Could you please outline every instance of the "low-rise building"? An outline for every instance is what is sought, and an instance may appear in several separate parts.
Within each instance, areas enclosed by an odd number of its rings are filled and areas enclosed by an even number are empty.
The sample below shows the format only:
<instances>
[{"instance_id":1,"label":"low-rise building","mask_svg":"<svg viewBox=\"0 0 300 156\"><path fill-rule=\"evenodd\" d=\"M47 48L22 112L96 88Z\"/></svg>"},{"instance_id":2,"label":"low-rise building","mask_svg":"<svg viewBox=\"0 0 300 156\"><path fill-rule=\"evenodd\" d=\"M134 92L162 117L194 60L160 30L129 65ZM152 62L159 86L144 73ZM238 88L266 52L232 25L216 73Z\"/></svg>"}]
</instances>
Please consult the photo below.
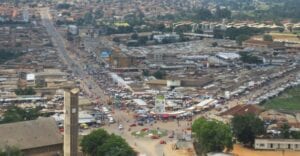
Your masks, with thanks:
<instances>
[{"instance_id":1,"label":"low-rise building","mask_svg":"<svg viewBox=\"0 0 300 156\"><path fill-rule=\"evenodd\" d=\"M160 43L164 41L165 40L172 42L178 41L180 38L180 36L176 34L165 34L161 35L154 35L153 38L154 40Z\"/></svg>"},{"instance_id":2,"label":"low-rise building","mask_svg":"<svg viewBox=\"0 0 300 156\"><path fill-rule=\"evenodd\" d=\"M254 147L255 149L268 150L300 150L300 139L260 139L256 138L255 141Z\"/></svg>"},{"instance_id":3,"label":"low-rise building","mask_svg":"<svg viewBox=\"0 0 300 156\"><path fill-rule=\"evenodd\" d=\"M56 124L55 120L51 118L40 118L40 119L28 121L20 122L5 124L0 124L0 148L2 149L8 146L15 147L19 149L23 152L25 156L51 156L55 154L62 154L63 137L60 133Z\"/></svg>"}]
</instances>

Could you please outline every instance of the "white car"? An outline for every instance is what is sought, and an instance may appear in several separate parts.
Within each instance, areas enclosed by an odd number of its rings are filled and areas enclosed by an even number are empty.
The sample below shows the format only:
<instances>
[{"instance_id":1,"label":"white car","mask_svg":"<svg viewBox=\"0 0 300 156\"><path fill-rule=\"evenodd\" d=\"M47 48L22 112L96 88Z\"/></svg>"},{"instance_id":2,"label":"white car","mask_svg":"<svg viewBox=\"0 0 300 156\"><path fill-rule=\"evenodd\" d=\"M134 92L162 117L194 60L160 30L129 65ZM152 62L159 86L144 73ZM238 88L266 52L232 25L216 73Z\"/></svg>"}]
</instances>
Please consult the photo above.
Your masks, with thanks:
<instances>
[{"instance_id":1,"label":"white car","mask_svg":"<svg viewBox=\"0 0 300 156\"><path fill-rule=\"evenodd\" d=\"M107 118L109 119L109 123L114 123L115 122L113 118L111 117Z\"/></svg>"},{"instance_id":2,"label":"white car","mask_svg":"<svg viewBox=\"0 0 300 156\"><path fill-rule=\"evenodd\" d=\"M120 124L119 127L120 131L121 130L124 128L122 124Z\"/></svg>"}]
</instances>

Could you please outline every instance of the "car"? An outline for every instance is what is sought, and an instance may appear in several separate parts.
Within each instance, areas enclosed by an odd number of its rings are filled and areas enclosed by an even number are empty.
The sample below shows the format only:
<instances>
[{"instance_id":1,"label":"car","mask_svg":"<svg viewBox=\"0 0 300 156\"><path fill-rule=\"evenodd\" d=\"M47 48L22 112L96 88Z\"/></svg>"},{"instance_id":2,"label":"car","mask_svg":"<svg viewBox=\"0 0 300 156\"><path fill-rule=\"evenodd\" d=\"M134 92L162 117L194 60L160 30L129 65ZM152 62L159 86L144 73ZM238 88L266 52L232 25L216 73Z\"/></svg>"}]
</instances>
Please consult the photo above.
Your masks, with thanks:
<instances>
[{"instance_id":1,"label":"car","mask_svg":"<svg viewBox=\"0 0 300 156\"><path fill-rule=\"evenodd\" d=\"M168 138L174 138L174 135L172 133L171 136L170 134Z\"/></svg>"},{"instance_id":2,"label":"car","mask_svg":"<svg viewBox=\"0 0 300 156\"><path fill-rule=\"evenodd\" d=\"M122 107L119 109L123 110L126 110L126 107Z\"/></svg>"},{"instance_id":3,"label":"car","mask_svg":"<svg viewBox=\"0 0 300 156\"><path fill-rule=\"evenodd\" d=\"M157 135L153 135L152 134L151 139L158 139L161 138Z\"/></svg>"},{"instance_id":4,"label":"car","mask_svg":"<svg viewBox=\"0 0 300 156\"><path fill-rule=\"evenodd\" d=\"M138 125L141 126L145 125L144 124L144 122L142 121L138 121Z\"/></svg>"},{"instance_id":5,"label":"car","mask_svg":"<svg viewBox=\"0 0 300 156\"><path fill-rule=\"evenodd\" d=\"M160 144L166 144L166 141L164 140L160 140Z\"/></svg>"},{"instance_id":6,"label":"car","mask_svg":"<svg viewBox=\"0 0 300 156\"><path fill-rule=\"evenodd\" d=\"M124 128L122 124L120 124L119 127L120 131L121 130Z\"/></svg>"},{"instance_id":7,"label":"car","mask_svg":"<svg viewBox=\"0 0 300 156\"><path fill-rule=\"evenodd\" d=\"M150 129L148 128L144 128L140 131L148 131Z\"/></svg>"},{"instance_id":8,"label":"car","mask_svg":"<svg viewBox=\"0 0 300 156\"><path fill-rule=\"evenodd\" d=\"M128 126L132 127L134 127L138 126L134 123Z\"/></svg>"},{"instance_id":9,"label":"car","mask_svg":"<svg viewBox=\"0 0 300 156\"><path fill-rule=\"evenodd\" d=\"M111 117L108 118L109 122L110 123L114 123L116 121Z\"/></svg>"}]
</instances>

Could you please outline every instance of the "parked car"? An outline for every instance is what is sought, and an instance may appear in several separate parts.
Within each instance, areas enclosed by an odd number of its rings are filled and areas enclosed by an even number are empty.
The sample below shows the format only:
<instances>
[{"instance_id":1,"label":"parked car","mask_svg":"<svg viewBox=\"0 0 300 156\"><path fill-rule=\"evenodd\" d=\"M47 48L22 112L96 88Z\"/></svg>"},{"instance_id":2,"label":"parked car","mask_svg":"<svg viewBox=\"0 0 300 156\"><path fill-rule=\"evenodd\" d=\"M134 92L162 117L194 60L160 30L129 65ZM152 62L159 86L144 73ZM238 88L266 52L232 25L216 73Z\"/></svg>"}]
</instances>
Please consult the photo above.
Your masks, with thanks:
<instances>
[{"instance_id":1,"label":"parked car","mask_svg":"<svg viewBox=\"0 0 300 156\"><path fill-rule=\"evenodd\" d=\"M115 120L111 117L107 118L109 119L109 123L115 123Z\"/></svg>"},{"instance_id":2,"label":"parked car","mask_svg":"<svg viewBox=\"0 0 300 156\"><path fill-rule=\"evenodd\" d=\"M166 144L166 141L164 140L160 140L160 144Z\"/></svg>"},{"instance_id":3,"label":"parked car","mask_svg":"<svg viewBox=\"0 0 300 156\"><path fill-rule=\"evenodd\" d=\"M134 123L128 126L132 127L134 127L138 126Z\"/></svg>"},{"instance_id":4,"label":"parked car","mask_svg":"<svg viewBox=\"0 0 300 156\"><path fill-rule=\"evenodd\" d=\"M148 131L150 129L148 128L144 128L140 131Z\"/></svg>"},{"instance_id":5,"label":"parked car","mask_svg":"<svg viewBox=\"0 0 300 156\"><path fill-rule=\"evenodd\" d=\"M143 121L138 121L138 125L141 126L145 125L144 124Z\"/></svg>"},{"instance_id":6,"label":"parked car","mask_svg":"<svg viewBox=\"0 0 300 156\"><path fill-rule=\"evenodd\" d=\"M153 135L152 134L151 139L158 139L161 138L157 135Z\"/></svg>"}]
</instances>

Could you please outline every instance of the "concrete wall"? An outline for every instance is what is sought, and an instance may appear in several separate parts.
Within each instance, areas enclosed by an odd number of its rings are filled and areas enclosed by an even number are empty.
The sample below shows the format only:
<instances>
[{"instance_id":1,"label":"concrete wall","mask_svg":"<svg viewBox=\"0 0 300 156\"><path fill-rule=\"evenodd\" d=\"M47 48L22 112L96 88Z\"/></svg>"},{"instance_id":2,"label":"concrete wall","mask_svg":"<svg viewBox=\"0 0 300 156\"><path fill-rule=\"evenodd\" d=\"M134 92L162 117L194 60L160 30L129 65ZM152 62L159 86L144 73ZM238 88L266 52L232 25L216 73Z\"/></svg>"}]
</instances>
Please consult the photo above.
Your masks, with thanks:
<instances>
[{"instance_id":1,"label":"concrete wall","mask_svg":"<svg viewBox=\"0 0 300 156\"><path fill-rule=\"evenodd\" d=\"M22 151L24 154L24 156L52 156L57 154L62 155L63 155L63 144L61 143L62 144L52 145L41 147L30 149L22 150Z\"/></svg>"}]
</instances>

